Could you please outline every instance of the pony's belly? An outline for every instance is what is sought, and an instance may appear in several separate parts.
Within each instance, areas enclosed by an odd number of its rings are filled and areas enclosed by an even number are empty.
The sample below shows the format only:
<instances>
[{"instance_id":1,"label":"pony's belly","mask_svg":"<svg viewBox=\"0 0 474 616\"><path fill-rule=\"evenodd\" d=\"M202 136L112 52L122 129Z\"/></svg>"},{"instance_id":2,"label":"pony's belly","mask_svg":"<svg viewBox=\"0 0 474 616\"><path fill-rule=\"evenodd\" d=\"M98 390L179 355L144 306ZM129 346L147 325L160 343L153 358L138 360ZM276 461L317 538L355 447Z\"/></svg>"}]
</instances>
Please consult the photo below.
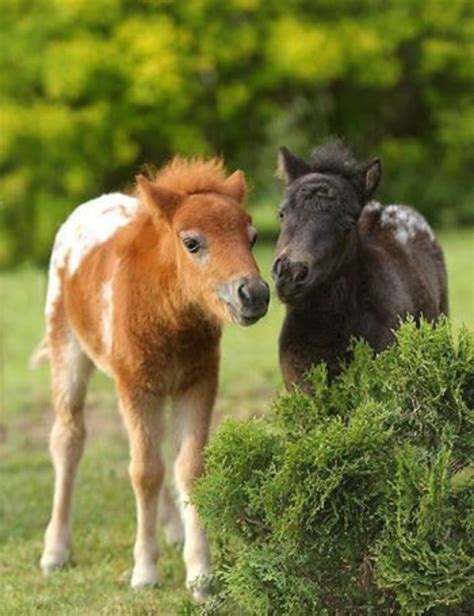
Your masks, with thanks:
<instances>
[{"instance_id":1,"label":"pony's belly","mask_svg":"<svg viewBox=\"0 0 474 616\"><path fill-rule=\"evenodd\" d=\"M115 374L109 359L102 354L97 352L93 350L91 346L86 343L79 335L78 338L81 346L86 354L91 360L96 368L101 372L111 378L115 378Z\"/></svg>"}]
</instances>

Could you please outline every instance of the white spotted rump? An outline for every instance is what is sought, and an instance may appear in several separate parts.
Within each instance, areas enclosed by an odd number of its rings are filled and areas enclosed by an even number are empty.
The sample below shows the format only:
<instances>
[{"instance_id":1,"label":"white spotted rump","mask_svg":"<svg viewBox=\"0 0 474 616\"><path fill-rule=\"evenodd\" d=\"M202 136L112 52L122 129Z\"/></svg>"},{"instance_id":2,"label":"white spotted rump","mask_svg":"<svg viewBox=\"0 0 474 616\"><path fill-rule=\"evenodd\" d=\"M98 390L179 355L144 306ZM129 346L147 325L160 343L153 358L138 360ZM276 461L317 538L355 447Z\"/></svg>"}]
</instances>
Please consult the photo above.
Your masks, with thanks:
<instances>
[{"instance_id":1,"label":"white spotted rump","mask_svg":"<svg viewBox=\"0 0 474 616\"><path fill-rule=\"evenodd\" d=\"M61 281L60 272L64 267L71 276L78 268L83 260L93 248L105 242L113 236L117 229L126 225L132 220L138 208L138 200L134 198L121 193L111 193L89 201L77 207L61 227L57 233L50 261L48 288L45 311L47 316L51 314L55 303L61 292Z\"/></svg>"},{"instance_id":2,"label":"white spotted rump","mask_svg":"<svg viewBox=\"0 0 474 616\"><path fill-rule=\"evenodd\" d=\"M435 241L435 236L433 231L423 216L413 209L404 205L391 205L384 208L381 217L381 226L392 231L396 239L402 244L406 244L422 236L424 236L431 241Z\"/></svg>"}]
</instances>

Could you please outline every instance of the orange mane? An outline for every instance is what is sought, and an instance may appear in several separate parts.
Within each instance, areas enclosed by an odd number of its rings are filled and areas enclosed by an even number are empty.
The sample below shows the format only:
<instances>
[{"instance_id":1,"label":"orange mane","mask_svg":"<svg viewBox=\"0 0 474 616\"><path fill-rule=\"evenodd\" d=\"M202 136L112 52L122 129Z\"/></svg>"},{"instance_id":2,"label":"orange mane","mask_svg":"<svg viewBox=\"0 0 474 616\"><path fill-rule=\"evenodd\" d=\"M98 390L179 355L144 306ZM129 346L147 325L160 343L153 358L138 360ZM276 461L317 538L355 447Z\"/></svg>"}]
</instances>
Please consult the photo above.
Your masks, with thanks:
<instances>
[{"instance_id":1,"label":"orange mane","mask_svg":"<svg viewBox=\"0 0 474 616\"><path fill-rule=\"evenodd\" d=\"M150 181L166 189L186 194L190 194L202 192L214 192L229 195L229 190L225 183L226 179L226 175L222 159L216 157L208 159L204 159L196 157L188 159L183 158L179 156L175 156L172 160L163 167L148 174Z\"/></svg>"}]
</instances>

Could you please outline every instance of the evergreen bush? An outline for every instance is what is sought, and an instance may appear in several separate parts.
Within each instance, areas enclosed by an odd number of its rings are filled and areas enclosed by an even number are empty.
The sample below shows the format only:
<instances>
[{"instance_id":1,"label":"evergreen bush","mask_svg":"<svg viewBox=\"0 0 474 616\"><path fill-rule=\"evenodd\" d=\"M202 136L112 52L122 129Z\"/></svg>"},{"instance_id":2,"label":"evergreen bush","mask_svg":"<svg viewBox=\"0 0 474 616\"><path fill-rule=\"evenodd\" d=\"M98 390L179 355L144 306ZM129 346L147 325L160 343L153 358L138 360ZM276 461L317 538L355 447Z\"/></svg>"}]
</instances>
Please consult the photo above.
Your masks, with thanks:
<instances>
[{"instance_id":1,"label":"evergreen bush","mask_svg":"<svg viewBox=\"0 0 474 616\"><path fill-rule=\"evenodd\" d=\"M447 320L435 328L423 321L419 327L409 320L398 329L396 345L376 356L363 342L353 342L354 360L333 383L329 383L324 365L316 366L310 375L314 393L309 396L297 388L278 397L269 416L244 422L226 420L208 447L206 472L197 485L193 497L215 542L214 595L203 610L208 613L269 614L352 614L365 613L454 614L473 613L474 540L474 471L473 466L474 338L464 329L454 341Z\"/></svg>"}]
</instances>

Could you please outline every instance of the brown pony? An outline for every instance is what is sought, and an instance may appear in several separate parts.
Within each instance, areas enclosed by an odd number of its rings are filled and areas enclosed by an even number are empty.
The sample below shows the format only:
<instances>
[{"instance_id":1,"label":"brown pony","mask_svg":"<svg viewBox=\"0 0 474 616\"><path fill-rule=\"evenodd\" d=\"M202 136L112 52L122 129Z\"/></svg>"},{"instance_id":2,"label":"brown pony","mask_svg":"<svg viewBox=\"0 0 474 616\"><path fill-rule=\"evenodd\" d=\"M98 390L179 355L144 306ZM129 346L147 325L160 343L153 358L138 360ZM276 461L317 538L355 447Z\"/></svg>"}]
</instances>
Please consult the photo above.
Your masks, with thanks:
<instances>
[{"instance_id":1,"label":"brown pony","mask_svg":"<svg viewBox=\"0 0 474 616\"><path fill-rule=\"evenodd\" d=\"M36 356L50 356L53 394L56 416L49 443L55 470L54 500L51 519L46 532L41 567L45 574L65 564L69 556L71 499L75 474L83 449L85 434L83 408L88 380L95 365L114 378L121 410L129 436L131 456L130 473L137 505L137 529L131 586L137 588L157 583L156 517L164 470L159 446L163 436L163 404L170 396L177 450L174 472L181 510L182 525L170 495L161 491L160 514L169 538L178 539L184 528L184 556L187 584L193 586L196 600L204 596L203 576L208 575L210 558L207 541L194 506L188 502L189 490L202 469L202 451L206 442L218 381L219 345L223 320L231 320L247 326L266 314L269 300L268 286L262 279L251 251L256 234L242 203L246 194L245 177L240 170L226 178L220 161L174 159L151 179L138 175L136 197L116 193L103 196L77 207L58 232L52 254L46 308L47 336Z\"/></svg>"}]
</instances>

